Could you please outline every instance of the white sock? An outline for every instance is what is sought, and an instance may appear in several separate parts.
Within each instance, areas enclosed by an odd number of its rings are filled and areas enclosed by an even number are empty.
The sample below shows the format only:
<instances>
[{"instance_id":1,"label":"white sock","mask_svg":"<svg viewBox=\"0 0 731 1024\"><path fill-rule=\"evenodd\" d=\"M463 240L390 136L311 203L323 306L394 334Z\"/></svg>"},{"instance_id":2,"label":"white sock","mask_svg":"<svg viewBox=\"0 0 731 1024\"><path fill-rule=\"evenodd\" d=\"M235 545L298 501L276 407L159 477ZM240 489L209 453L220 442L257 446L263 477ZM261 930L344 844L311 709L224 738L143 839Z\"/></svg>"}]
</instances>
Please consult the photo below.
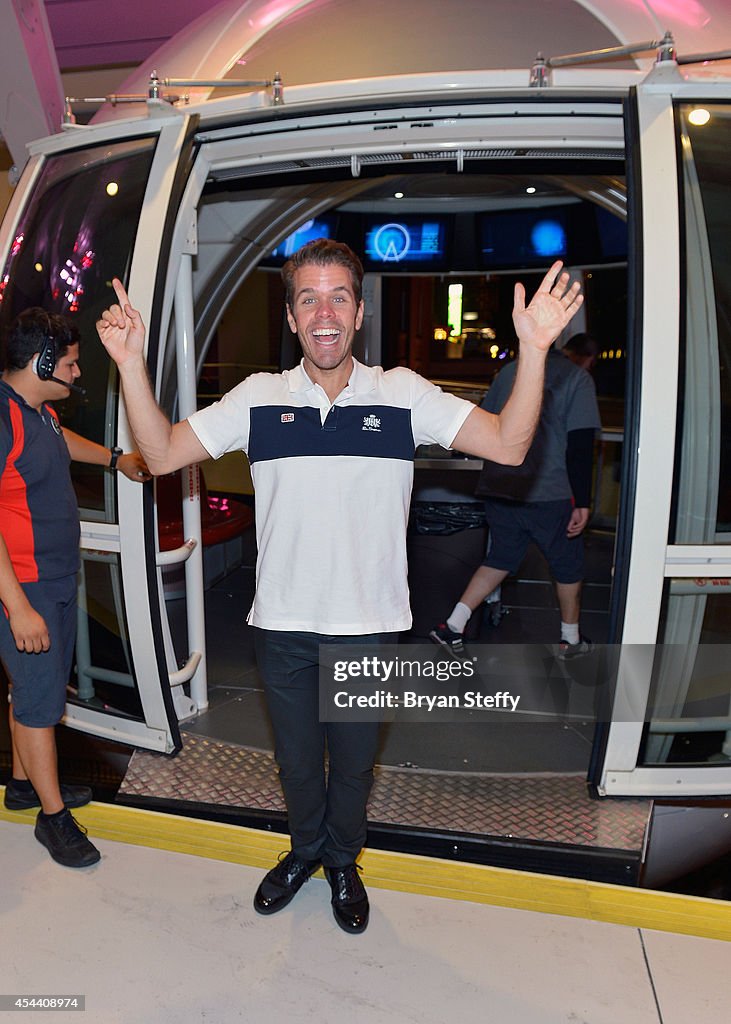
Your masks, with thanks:
<instances>
[{"instance_id":1,"label":"white sock","mask_svg":"<svg viewBox=\"0 0 731 1024\"><path fill-rule=\"evenodd\" d=\"M580 640L579 627L578 623L566 623L562 621L561 624L561 640L573 644L578 644Z\"/></svg>"},{"instance_id":2,"label":"white sock","mask_svg":"<svg viewBox=\"0 0 731 1024\"><path fill-rule=\"evenodd\" d=\"M463 633L467 623L472 615L472 610L465 604L458 602L446 622L449 629L455 632Z\"/></svg>"}]
</instances>

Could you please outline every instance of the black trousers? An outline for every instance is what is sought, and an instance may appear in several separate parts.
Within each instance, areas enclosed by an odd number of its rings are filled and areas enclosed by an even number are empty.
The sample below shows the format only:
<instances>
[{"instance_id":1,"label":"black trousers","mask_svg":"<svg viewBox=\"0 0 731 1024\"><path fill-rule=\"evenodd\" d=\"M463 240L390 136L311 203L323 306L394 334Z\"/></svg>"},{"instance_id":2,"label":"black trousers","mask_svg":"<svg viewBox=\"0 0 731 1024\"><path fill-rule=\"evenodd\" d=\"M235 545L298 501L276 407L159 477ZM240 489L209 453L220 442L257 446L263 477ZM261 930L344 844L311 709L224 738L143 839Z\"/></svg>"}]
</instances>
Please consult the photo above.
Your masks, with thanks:
<instances>
[{"instance_id":1,"label":"black trousers","mask_svg":"<svg viewBox=\"0 0 731 1024\"><path fill-rule=\"evenodd\" d=\"M379 722L319 722L319 647L324 644L364 644L397 643L398 634L372 634L361 636L330 636L312 633L273 631L256 628L255 643L258 667L263 681L275 738L275 754L286 805L293 852L301 859L311 861L320 860L328 867L341 867L353 862L365 843L367 829L366 806L373 781L373 769L378 744ZM327 748L330 771L325 775L325 752Z\"/></svg>"}]
</instances>

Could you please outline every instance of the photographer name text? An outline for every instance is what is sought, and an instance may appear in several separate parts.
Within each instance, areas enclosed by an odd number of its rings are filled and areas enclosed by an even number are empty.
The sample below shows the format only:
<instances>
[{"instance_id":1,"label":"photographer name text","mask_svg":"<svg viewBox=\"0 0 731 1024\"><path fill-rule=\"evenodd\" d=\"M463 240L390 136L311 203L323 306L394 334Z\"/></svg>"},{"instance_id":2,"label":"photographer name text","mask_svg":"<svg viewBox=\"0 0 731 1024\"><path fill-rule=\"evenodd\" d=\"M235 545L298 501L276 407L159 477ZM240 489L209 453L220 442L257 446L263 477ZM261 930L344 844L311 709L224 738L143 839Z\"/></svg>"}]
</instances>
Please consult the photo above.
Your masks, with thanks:
<instances>
[{"instance_id":1,"label":"photographer name text","mask_svg":"<svg viewBox=\"0 0 731 1024\"><path fill-rule=\"evenodd\" d=\"M408 690L398 694L388 690L378 690L369 694L354 694L347 691L338 691L332 697L335 707L342 709L397 709L401 708L431 711L438 709L476 709L517 711L521 696L514 696L508 691L500 691L490 694L473 691L467 691L462 694L429 695Z\"/></svg>"}]
</instances>

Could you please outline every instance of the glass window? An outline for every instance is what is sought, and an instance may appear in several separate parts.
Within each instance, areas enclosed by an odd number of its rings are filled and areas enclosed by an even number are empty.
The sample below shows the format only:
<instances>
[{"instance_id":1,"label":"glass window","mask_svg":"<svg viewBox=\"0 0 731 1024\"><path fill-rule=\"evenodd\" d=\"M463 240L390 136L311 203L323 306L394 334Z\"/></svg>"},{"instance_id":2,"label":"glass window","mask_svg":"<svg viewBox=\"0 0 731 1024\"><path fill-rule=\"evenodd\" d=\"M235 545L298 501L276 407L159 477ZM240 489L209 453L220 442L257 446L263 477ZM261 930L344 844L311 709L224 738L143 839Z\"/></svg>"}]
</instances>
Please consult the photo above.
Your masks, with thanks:
<instances>
[{"instance_id":1,"label":"glass window","mask_svg":"<svg viewBox=\"0 0 731 1024\"><path fill-rule=\"evenodd\" d=\"M0 279L0 327L6 328L19 311L35 305L73 317L82 335L80 363L85 396L73 396L58 407L63 425L109 448L116 433L116 403L110 399L116 386L116 372L96 338L95 321L112 296L110 281L114 275L126 279L157 138L144 138L60 154L47 158L20 222ZM113 478L98 467L74 465L72 472L83 519L116 521Z\"/></svg>"},{"instance_id":2,"label":"glass window","mask_svg":"<svg viewBox=\"0 0 731 1024\"><path fill-rule=\"evenodd\" d=\"M674 579L666 580L659 635L670 638L656 648L647 718L648 724L641 757L642 764L710 763L731 765L731 600L731 579L708 580Z\"/></svg>"},{"instance_id":3,"label":"glass window","mask_svg":"<svg viewBox=\"0 0 731 1024\"><path fill-rule=\"evenodd\" d=\"M82 550L81 571L79 575L79 591L75 675L69 697L70 702L97 710L142 720L143 715L137 684L132 669L125 605L122 589L119 555L114 553Z\"/></svg>"},{"instance_id":4,"label":"glass window","mask_svg":"<svg viewBox=\"0 0 731 1024\"><path fill-rule=\"evenodd\" d=\"M709 119L704 124L693 126L695 106L685 105L677 108L683 178L682 221L686 250L684 262L686 303L679 386L679 457L676 470L674 510L670 543L731 543L731 255L728 244L731 227L731 184L728 173L728 152L731 145L731 107L713 106L708 108Z\"/></svg>"},{"instance_id":5,"label":"glass window","mask_svg":"<svg viewBox=\"0 0 731 1024\"><path fill-rule=\"evenodd\" d=\"M684 249L683 268L684 319L680 351L677 453L669 543L695 545L731 545L731 262L727 242L731 224L731 184L727 168L727 154L731 141L731 108L715 105L699 117L696 105L684 104L676 108L681 170L681 226ZM645 764L731 763L731 582L724 571L717 571L717 579L668 579L665 583L647 718L648 724L640 760Z\"/></svg>"}]
</instances>

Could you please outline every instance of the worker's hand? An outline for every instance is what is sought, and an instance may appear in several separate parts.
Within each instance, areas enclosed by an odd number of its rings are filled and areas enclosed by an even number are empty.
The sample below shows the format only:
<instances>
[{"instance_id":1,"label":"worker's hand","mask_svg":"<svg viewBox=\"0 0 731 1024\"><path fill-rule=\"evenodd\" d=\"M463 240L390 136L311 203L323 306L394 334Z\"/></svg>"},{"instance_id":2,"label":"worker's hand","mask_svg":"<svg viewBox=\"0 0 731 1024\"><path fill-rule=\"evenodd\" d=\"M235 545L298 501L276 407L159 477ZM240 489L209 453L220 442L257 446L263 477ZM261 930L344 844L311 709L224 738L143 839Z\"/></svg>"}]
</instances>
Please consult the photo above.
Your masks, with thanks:
<instances>
[{"instance_id":1,"label":"worker's hand","mask_svg":"<svg viewBox=\"0 0 731 1024\"><path fill-rule=\"evenodd\" d=\"M117 470L122 473L131 480L139 483L151 480L152 476L143 457L138 451L134 451L120 455L117 461Z\"/></svg>"},{"instance_id":2,"label":"worker's hand","mask_svg":"<svg viewBox=\"0 0 731 1024\"><path fill-rule=\"evenodd\" d=\"M50 636L44 619L28 602L25 605L9 614L9 625L19 651L29 653L40 653L50 650Z\"/></svg>"}]
</instances>

